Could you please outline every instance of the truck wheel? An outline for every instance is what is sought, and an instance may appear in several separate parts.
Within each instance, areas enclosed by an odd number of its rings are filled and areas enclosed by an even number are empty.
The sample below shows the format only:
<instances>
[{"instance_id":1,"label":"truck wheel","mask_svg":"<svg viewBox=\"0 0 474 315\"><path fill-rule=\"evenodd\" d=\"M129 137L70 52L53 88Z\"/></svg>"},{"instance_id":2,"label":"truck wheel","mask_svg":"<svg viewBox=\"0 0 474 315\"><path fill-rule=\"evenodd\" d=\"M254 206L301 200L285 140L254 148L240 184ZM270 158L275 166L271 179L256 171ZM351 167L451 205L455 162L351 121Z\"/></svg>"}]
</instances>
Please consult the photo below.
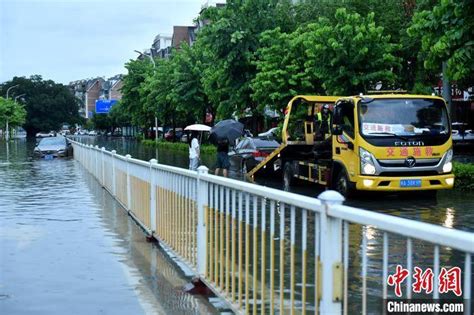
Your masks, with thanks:
<instances>
[{"instance_id":1,"label":"truck wheel","mask_svg":"<svg viewBox=\"0 0 474 315\"><path fill-rule=\"evenodd\" d=\"M353 194L353 189L351 184L348 178L347 173L344 169L341 169L336 178L335 185L335 190L337 191L345 197L349 197Z\"/></svg>"},{"instance_id":2,"label":"truck wheel","mask_svg":"<svg viewBox=\"0 0 474 315\"><path fill-rule=\"evenodd\" d=\"M284 163L283 176L284 191L289 191L292 184L293 186L294 182L294 171L293 167L290 162Z\"/></svg>"}]
</instances>

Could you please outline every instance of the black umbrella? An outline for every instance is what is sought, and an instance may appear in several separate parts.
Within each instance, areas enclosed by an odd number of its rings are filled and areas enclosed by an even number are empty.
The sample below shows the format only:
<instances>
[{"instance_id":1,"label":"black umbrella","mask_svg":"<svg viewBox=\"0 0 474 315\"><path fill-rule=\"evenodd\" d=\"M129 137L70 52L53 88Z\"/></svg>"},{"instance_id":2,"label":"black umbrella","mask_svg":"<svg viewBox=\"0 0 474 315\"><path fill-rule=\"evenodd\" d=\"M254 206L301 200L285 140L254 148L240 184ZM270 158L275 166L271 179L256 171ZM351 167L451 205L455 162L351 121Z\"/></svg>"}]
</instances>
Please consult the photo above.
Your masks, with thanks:
<instances>
[{"instance_id":1,"label":"black umbrella","mask_svg":"<svg viewBox=\"0 0 474 315\"><path fill-rule=\"evenodd\" d=\"M219 122L210 130L210 134L209 138L212 143L217 143L219 139L227 139L231 145L238 138L243 135L243 131L244 125L236 120L228 119Z\"/></svg>"}]
</instances>

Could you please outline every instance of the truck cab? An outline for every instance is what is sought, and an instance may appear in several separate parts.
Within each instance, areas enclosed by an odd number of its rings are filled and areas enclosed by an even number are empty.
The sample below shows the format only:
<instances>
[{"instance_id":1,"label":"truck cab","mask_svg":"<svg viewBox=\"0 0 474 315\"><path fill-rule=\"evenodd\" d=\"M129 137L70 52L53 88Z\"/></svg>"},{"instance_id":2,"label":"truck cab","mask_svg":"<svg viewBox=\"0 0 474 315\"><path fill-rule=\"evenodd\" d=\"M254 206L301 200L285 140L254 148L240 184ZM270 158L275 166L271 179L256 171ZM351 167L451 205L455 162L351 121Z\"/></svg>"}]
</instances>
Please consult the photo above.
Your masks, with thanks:
<instances>
[{"instance_id":1,"label":"truck cab","mask_svg":"<svg viewBox=\"0 0 474 315\"><path fill-rule=\"evenodd\" d=\"M452 142L449 117L446 105L443 99L435 96L384 94L380 95L346 97L338 100L335 107L332 134L333 182L336 189L347 194L353 189L362 190L395 191L448 189L453 187L454 179L452 172Z\"/></svg>"}]
</instances>

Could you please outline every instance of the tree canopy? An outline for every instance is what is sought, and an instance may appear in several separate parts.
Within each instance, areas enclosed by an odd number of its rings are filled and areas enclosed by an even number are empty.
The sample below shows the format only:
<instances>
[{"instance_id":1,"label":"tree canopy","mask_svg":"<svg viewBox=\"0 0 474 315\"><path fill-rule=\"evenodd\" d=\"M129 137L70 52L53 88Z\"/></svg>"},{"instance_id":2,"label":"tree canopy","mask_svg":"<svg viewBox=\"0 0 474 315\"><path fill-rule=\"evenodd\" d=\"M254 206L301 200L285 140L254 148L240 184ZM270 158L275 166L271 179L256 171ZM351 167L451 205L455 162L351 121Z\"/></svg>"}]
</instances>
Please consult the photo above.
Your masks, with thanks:
<instances>
[{"instance_id":1,"label":"tree canopy","mask_svg":"<svg viewBox=\"0 0 474 315\"><path fill-rule=\"evenodd\" d=\"M77 100L68 88L62 84L58 84L51 80L44 80L38 75L34 75L29 78L23 77L15 77L10 81L5 82L1 87L1 94L5 94L7 89L12 86L19 85L10 91L10 97L14 97L19 95L24 94L24 104L26 112L26 119L23 125L28 137L34 137L38 131L42 131L59 130L64 123L70 124L74 124L80 121L78 110L79 108Z\"/></svg>"},{"instance_id":2,"label":"tree canopy","mask_svg":"<svg viewBox=\"0 0 474 315\"><path fill-rule=\"evenodd\" d=\"M23 105L20 104L11 99L6 99L0 96L0 129L3 129L5 131L7 121L10 129L24 124L26 117L26 111Z\"/></svg>"},{"instance_id":3,"label":"tree canopy","mask_svg":"<svg viewBox=\"0 0 474 315\"><path fill-rule=\"evenodd\" d=\"M399 59L393 55L396 45L389 43L389 37L383 34L383 28L375 25L373 12L364 17L356 13L350 14L344 9L338 9L333 19L320 18L318 22L309 24L301 27L291 34L281 33L279 29L272 30L264 33L261 38L262 48L258 49L259 58L256 64L259 71L252 83L254 100L261 105L271 105L278 104L277 108L283 108L288 100L296 94L314 93L320 93L328 95L350 95L369 90L378 82L394 83L396 76L392 69L400 67Z\"/></svg>"},{"instance_id":4,"label":"tree canopy","mask_svg":"<svg viewBox=\"0 0 474 315\"><path fill-rule=\"evenodd\" d=\"M471 0L442 0L429 10L423 10L415 13L412 26L407 31L412 37L421 39L422 54L425 68L440 71L442 62L447 62L447 74L449 78L459 81L462 85L467 86L472 83L474 76L474 6Z\"/></svg>"},{"instance_id":5,"label":"tree canopy","mask_svg":"<svg viewBox=\"0 0 474 315\"><path fill-rule=\"evenodd\" d=\"M148 59L131 61L126 64L129 73L125 76L123 92L123 108L134 124L144 127L154 125L154 116L158 117L161 125L182 127L186 123L205 122L206 114L210 113L218 120L251 113L254 117L262 115L265 107L283 108L290 98L298 94L350 95L371 90L379 83L383 83L383 89L405 89L411 92L431 93L440 76L441 62L448 61L449 76L467 86L473 83L473 7L468 0L389 0L303 0L299 1L281 0L228 0L224 7L210 7L202 11L197 20L207 22L197 33L197 38L191 47L186 45L173 49L169 59L156 59L156 68Z\"/></svg>"}]
</instances>

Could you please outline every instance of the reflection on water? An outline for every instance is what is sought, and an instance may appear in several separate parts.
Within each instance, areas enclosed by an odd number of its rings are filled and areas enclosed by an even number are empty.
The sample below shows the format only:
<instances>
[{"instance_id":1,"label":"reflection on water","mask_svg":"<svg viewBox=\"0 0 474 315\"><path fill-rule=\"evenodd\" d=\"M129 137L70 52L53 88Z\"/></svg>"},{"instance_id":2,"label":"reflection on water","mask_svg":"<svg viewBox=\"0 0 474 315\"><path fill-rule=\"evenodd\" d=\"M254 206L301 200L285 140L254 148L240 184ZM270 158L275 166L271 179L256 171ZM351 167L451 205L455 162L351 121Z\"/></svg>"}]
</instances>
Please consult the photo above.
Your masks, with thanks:
<instances>
[{"instance_id":1,"label":"reflection on water","mask_svg":"<svg viewBox=\"0 0 474 315\"><path fill-rule=\"evenodd\" d=\"M128 248L127 258L121 261L130 268L123 268L127 270L135 268L139 271L140 276L137 282L140 293L138 296L146 300L150 300L159 299L162 310L166 313L177 313L181 314L192 313L205 313L207 314L216 312L208 303L204 298L187 294L183 291L183 287L189 282L176 267L166 254L153 244L146 242L143 231L128 216L125 211L113 198L106 190L102 188L92 176L87 175L87 184L93 194L95 201L101 205L99 215L103 220L103 226L104 230L109 232L116 236L118 244L121 248Z\"/></svg>"},{"instance_id":2,"label":"reflection on water","mask_svg":"<svg viewBox=\"0 0 474 315\"><path fill-rule=\"evenodd\" d=\"M183 292L182 288L189 281L157 246L146 241L143 233L124 211L77 162L71 159L60 159L49 161L32 159L34 143L17 140L7 145L0 141L0 314L176 314L217 313L207 300Z\"/></svg>"}]
</instances>

